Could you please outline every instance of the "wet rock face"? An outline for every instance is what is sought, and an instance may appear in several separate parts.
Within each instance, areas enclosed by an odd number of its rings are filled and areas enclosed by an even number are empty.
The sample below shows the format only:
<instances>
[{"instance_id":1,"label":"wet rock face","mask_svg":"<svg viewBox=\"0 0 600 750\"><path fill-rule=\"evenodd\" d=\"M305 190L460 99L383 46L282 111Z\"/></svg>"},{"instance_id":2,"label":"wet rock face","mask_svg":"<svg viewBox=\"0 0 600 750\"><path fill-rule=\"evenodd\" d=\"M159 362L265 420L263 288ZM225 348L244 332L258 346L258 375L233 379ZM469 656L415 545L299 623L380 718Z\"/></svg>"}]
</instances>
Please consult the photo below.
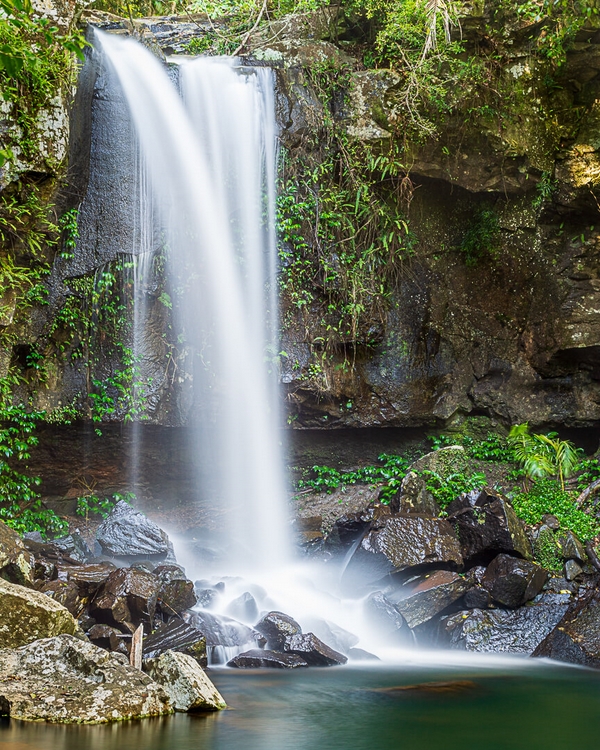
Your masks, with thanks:
<instances>
[{"instance_id":1,"label":"wet rock face","mask_svg":"<svg viewBox=\"0 0 600 750\"><path fill-rule=\"evenodd\" d=\"M227 609L227 613L235 619L241 620L247 622L255 622L259 614L258 607L255 599L250 592L245 592L230 603Z\"/></svg>"},{"instance_id":2,"label":"wet rock face","mask_svg":"<svg viewBox=\"0 0 600 750\"><path fill-rule=\"evenodd\" d=\"M466 561L488 560L500 552L505 552L525 558L531 558L531 546L519 519L508 501L485 490L469 492L455 500L447 507L448 521L454 529L460 541L462 554Z\"/></svg>"},{"instance_id":3,"label":"wet rock face","mask_svg":"<svg viewBox=\"0 0 600 750\"><path fill-rule=\"evenodd\" d=\"M307 661L300 656L290 653L282 653L269 650L253 649L238 655L228 662L227 666L236 668L247 669L266 668L289 669L308 666Z\"/></svg>"},{"instance_id":4,"label":"wet rock face","mask_svg":"<svg viewBox=\"0 0 600 750\"><path fill-rule=\"evenodd\" d=\"M171 547L167 534L143 514L137 511L124 501L120 501L115 506L112 512L99 527L96 538L104 554L111 557L120 558L133 562L134 560L148 558L156 560L164 560L169 554Z\"/></svg>"},{"instance_id":5,"label":"wet rock face","mask_svg":"<svg viewBox=\"0 0 600 750\"><path fill-rule=\"evenodd\" d=\"M441 570L420 578L405 585L389 596L411 629L426 622L457 600L470 588L471 584L468 580L453 572Z\"/></svg>"},{"instance_id":6,"label":"wet rock face","mask_svg":"<svg viewBox=\"0 0 600 750\"><path fill-rule=\"evenodd\" d=\"M154 659L150 660L144 664L145 669L155 682L161 685L168 696L171 704L177 711L198 712L216 710L226 708L225 701L199 665L193 658L180 652L167 651Z\"/></svg>"},{"instance_id":7,"label":"wet rock face","mask_svg":"<svg viewBox=\"0 0 600 750\"><path fill-rule=\"evenodd\" d=\"M157 603L162 612L167 616L181 613L185 610L194 607L197 603L197 599L192 581L188 580L180 567L175 565L164 565L156 568L153 573L158 579L160 584Z\"/></svg>"},{"instance_id":8,"label":"wet rock face","mask_svg":"<svg viewBox=\"0 0 600 750\"><path fill-rule=\"evenodd\" d=\"M372 530L366 535L361 544L362 550L386 560L389 572L399 572L415 566L438 563L449 564L460 567L463 561L459 542L452 528L447 521L436 518L406 514L388 518L383 523L381 528Z\"/></svg>"},{"instance_id":9,"label":"wet rock face","mask_svg":"<svg viewBox=\"0 0 600 750\"><path fill-rule=\"evenodd\" d=\"M59 602L44 594L0 579L0 648L15 648L32 642L38 639L43 639L65 633L71 635L78 633L78 625L71 613Z\"/></svg>"},{"instance_id":10,"label":"wet rock face","mask_svg":"<svg viewBox=\"0 0 600 750\"><path fill-rule=\"evenodd\" d=\"M309 666L332 666L345 664L348 661L346 656L335 651L325 644L312 633L303 634L299 633L285 637L282 651L299 656L306 661Z\"/></svg>"},{"instance_id":11,"label":"wet rock face","mask_svg":"<svg viewBox=\"0 0 600 750\"><path fill-rule=\"evenodd\" d=\"M440 510L432 494L427 488L427 478L421 472L428 471L434 472L442 478L446 478L449 474L469 470L469 460L463 446L448 446L424 455L411 465L407 474L402 481L400 489L396 496L392 501L393 508L402 513L416 513L435 516L439 515Z\"/></svg>"},{"instance_id":12,"label":"wet rock face","mask_svg":"<svg viewBox=\"0 0 600 750\"><path fill-rule=\"evenodd\" d=\"M21 648L0 650L0 697L11 718L32 721L44 720L55 723L100 723L172 713L168 697L162 688L143 673L129 666L125 657L110 653L88 642L66 635L44 638Z\"/></svg>"},{"instance_id":13,"label":"wet rock face","mask_svg":"<svg viewBox=\"0 0 600 750\"><path fill-rule=\"evenodd\" d=\"M533 656L547 657L567 662L596 668L600 667L600 590L592 589L577 601L573 603L564 616L548 634L535 650Z\"/></svg>"},{"instance_id":14,"label":"wet rock face","mask_svg":"<svg viewBox=\"0 0 600 750\"><path fill-rule=\"evenodd\" d=\"M222 646L227 647L242 647L247 644L264 643L264 639L260 633L231 618L202 611L184 614L186 622L201 632L205 637L207 646L212 647Z\"/></svg>"},{"instance_id":15,"label":"wet rock face","mask_svg":"<svg viewBox=\"0 0 600 750\"><path fill-rule=\"evenodd\" d=\"M365 603L365 610L366 614L373 626L379 632L385 637L389 638L393 643L408 646L414 642L406 621L393 602L389 599L381 592L375 592L368 597Z\"/></svg>"},{"instance_id":16,"label":"wet rock face","mask_svg":"<svg viewBox=\"0 0 600 750\"><path fill-rule=\"evenodd\" d=\"M502 553L496 557L488 567L482 579L482 585L490 594L495 601L507 607L516 608L531 600L540 592L548 577L548 572L540 566L525 560L518 559Z\"/></svg>"},{"instance_id":17,"label":"wet rock face","mask_svg":"<svg viewBox=\"0 0 600 750\"><path fill-rule=\"evenodd\" d=\"M537 647L559 622L568 608L570 599L568 595L545 593L531 604L514 610L492 609L473 609L458 613L442 621L441 629L442 635L440 644L468 651L492 653L517 653L531 655Z\"/></svg>"},{"instance_id":18,"label":"wet rock face","mask_svg":"<svg viewBox=\"0 0 600 750\"><path fill-rule=\"evenodd\" d=\"M292 636L297 635L302 633L300 625L291 617L281 612L273 611L267 614L256 624L255 629L267 638L267 648L273 650L282 650L286 638Z\"/></svg>"},{"instance_id":19,"label":"wet rock face","mask_svg":"<svg viewBox=\"0 0 600 750\"><path fill-rule=\"evenodd\" d=\"M150 628L155 615L159 584L155 577L140 570L121 568L111 573L99 590L90 607L90 615L100 622L122 627L132 632L143 622Z\"/></svg>"},{"instance_id":20,"label":"wet rock face","mask_svg":"<svg viewBox=\"0 0 600 750\"><path fill-rule=\"evenodd\" d=\"M203 667L207 665L206 644L206 639L203 633L197 628L180 620L172 619L143 640L143 659L152 659L169 650L184 653L194 658Z\"/></svg>"}]
</instances>

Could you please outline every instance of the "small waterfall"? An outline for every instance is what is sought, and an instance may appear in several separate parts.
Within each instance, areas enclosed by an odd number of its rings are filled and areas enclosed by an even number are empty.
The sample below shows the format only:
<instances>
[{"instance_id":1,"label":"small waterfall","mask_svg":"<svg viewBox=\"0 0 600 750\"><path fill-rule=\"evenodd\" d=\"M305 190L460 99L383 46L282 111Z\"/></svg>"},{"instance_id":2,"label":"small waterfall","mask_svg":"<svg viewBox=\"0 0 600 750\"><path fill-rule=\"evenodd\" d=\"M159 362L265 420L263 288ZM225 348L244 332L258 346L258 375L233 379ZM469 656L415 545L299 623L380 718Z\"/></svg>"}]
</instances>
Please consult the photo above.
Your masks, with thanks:
<instances>
[{"instance_id":1,"label":"small waterfall","mask_svg":"<svg viewBox=\"0 0 600 750\"><path fill-rule=\"evenodd\" d=\"M194 414L196 424L196 453L199 478L211 478L205 489L211 503L223 502L230 511L226 572L241 573L281 566L289 557L288 521L272 379L265 364L276 315L274 304L274 189L275 131L270 71L237 71L231 63L207 60L187 61L180 69L183 100L158 60L139 44L97 32L96 40L113 68L128 103L165 241L170 268L174 311L178 314L182 343L193 352ZM271 286L269 315L265 314L265 288Z\"/></svg>"}]
</instances>

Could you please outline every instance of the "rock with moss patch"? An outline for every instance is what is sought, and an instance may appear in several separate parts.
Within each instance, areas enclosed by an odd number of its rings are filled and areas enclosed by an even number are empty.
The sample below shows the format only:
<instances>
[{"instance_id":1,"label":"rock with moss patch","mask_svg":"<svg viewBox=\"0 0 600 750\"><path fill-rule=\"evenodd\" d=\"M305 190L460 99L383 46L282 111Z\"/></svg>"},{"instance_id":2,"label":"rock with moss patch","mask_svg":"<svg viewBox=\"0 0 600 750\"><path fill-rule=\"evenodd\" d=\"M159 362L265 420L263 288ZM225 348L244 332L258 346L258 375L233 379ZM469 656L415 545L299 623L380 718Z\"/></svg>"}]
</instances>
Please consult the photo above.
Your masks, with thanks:
<instances>
[{"instance_id":1,"label":"rock with moss patch","mask_svg":"<svg viewBox=\"0 0 600 750\"><path fill-rule=\"evenodd\" d=\"M166 651L156 658L145 662L145 668L149 675L165 689L175 710L193 712L226 709L226 703L216 688L195 660L186 654L172 651Z\"/></svg>"},{"instance_id":2,"label":"rock with moss patch","mask_svg":"<svg viewBox=\"0 0 600 750\"><path fill-rule=\"evenodd\" d=\"M44 594L0 579L0 648L16 648L41 638L46 638L63 634L73 635L79 631L77 623L73 616L63 605Z\"/></svg>"},{"instance_id":3,"label":"rock with moss patch","mask_svg":"<svg viewBox=\"0 0 600 750\"><path fill-rule=\"evenodd\" d=\"M110 653L92 644L69 635L62 635L43 639L17 649L0 649L0 705L3 713L14 719L60 723L102 723L167 714L173 711L166 692L148 676L130 666L125 657Z\"/></svg>"},{"instance_id":4,"label":"rock with moss patch","mask_svg":"<svg viewBox=\"0 0 600 750\"><path fill-rule=\"evenodd\" d=\"M32 555L26 548L23 542L17 533L0 520L0 577L13 583L24 585L32 585L33 577L33 568L35 563Z\"/></svg>"}]
</instances>

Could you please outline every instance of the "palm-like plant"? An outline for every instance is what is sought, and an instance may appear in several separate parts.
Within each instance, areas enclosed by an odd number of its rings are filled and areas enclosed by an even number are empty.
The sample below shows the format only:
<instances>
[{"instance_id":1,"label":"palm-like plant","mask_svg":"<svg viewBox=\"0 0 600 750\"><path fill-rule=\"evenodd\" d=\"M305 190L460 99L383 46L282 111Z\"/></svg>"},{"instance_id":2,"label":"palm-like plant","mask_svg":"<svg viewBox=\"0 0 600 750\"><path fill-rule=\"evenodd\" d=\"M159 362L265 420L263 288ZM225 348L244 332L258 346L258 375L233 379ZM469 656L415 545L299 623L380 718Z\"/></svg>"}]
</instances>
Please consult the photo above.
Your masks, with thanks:
<instances>
[{"instance_id":1,"label":"palm-like plant","mask_svg":"<svg viewBox=\"0 0 600 750\"><path fill-rule=\"evenodd\" d=\"M560 440L556 432L545 434L530 434L528 422L511 427L508 439L509 443L513 449L515 457L521 464L529 479L536 479L548 476L557 476L561 484L561 488L565 490L565 480L573 474L579 463L579 451L571 441L565 440Z\"/></svg>"}]
</instances>

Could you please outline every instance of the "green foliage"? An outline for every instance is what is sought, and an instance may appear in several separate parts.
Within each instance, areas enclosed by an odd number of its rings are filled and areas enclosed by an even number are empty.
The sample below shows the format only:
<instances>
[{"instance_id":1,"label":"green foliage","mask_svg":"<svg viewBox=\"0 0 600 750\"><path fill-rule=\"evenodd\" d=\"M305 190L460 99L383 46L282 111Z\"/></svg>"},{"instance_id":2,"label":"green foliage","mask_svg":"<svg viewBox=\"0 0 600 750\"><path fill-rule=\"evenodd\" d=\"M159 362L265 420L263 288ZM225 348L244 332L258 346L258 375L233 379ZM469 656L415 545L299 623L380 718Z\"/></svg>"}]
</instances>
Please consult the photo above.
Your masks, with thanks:
<instances>
[{"instance_id":1,"label":"green foliage","mask_svg":"<svg viewBox=\"0 0 600 750\"><path fill-rule=\"evenodd\" d=\"M530 434L528 423L512 426L507 440L513 449L516 460L520 462L529 479L537 479L552 476L558 476L562 489L565 490L565 479L569 477L577 470L582 453L569 440L560 440L557 433L553 432L546 434Z\"/></svg>"},{"instance_id":2,"label":"green foliage","mask_svg":"<svg viewBox=\"0 0 600 750\"><path fill-rule=\"evenodd\" d=\"M90 515L97 515L104 519L110 514L118 502L123 501L132 504L136 497L134 493L115 493L110 497L99 498L97 495L93 494L82 496L77 499L76 510L76 514L85 517L87 523Z\"/></svg>"},{"instance_id":3,"label":"green foliage","mask_svg":"<svg viewBox=\"0 0 600 750\"><path fill-rule=\"evenodd\" d=\"M557 573L562 571L563 564L560 546L553 531L547 527L542 527L539 531L533 546L534 559L547 570L552 571Z\"/></svg>"},{"instance_id":4,"label":"green foliage","mask_svg":"<svg viewBox=\"0 0 600 750\"><path fill-rule=\"evenodd\" d=\"M453 473L443 476L438 473L433 471L426 470L420 473L426 480L426 486L442 510L460 495L484 487L486 483L486 475L478 471L468 475L461 472Z\"/></svg>"},{"instance_id":5,"label":"green foliage","mask_svg":"<svg viewBox=\"0 0 600 750\"><path fill-rule=\"evenodd\" d=\"M577 489L580 493L582 491L593 482L600 478L600 461L596 458L591 458L589 459L582 459L579 463L577 469L578 473L577 480Z\"/></svg>"},{"instance_id":6,"label":"green foliage","mask_svg":"<svg viewBox=\"0 0 600 750\"><path fill-rule=\"evenodd\" d=\"M498 236L500 229L497 214L491 209L484 208L477 211L460 244L460 250L464 254L466 266L474 266L484 258L493 258L497 251Z\"/></svg>"},{"instance_id":7,"label":"green foliage","mask_svg":"<svg viewBox=\"0 0 600 750\"><path fill-rule=\"evenodd\" d=\"M515 461L514 453L511 447L505 438L497 433L489 432L485 438L479 440L467 435L450 435L430 436L433 450L438 450L441 448L453 445L462 445L465 449L469 457L477 460L493 462L503 462L510 463Z\"/></svg>"},{"instance_id":8,"label":"green foliage","mask_svg":"<svg viewBox=\"0 0 600 750\"><path fill-rule=\"evenodd\" d=\"M27 461L30 457L30 451L39 442L35 432L43 413L31 410L21 403L13 404L11 400L11 391L15 383L14 378L2 378L0 382L0 519L20 533L28 531L41 531L44 535L65 533L69 526L51 510L43 507L37 489L41 482L40 478L30 476L13 466Z\"/></svg>"},{"instance_id":9,"label":"green foliage","mask_svg":"<svg viewBox=\"0 0 600 750\"><path fill-rule=\"evenodd\" d=\"M540 523L545 514L551 514L557 517L563 529L571 530L583 540L588 540L600 533L600 526L597 520L581 510L575 509L573 495L561 488L560 482L554 479L544 478L535 482L527 492L520 491L512 494L511 501L518 516L528 524L533 525Z\"/></svg>"},{"instance_id":10,"label":"green foliage","mask_svg":"<svg viewBox=\"0 0 600 750\"><path fill-rule=\"evenodd\" d=\"M79 236L78 219L79 211L76 207L65 212L60 219L59 226L63 234L63 238L62 249L60 253L61 257L66 259L70 259L74 257L74 251L76 247Z\"/></svg>"},{"instance_id":11,"label":"green foliage","mask_svg":"<svg viewBox=\"0 0 600 750\"><path fill-rule=\"evenodd\" d=\"M298 482L298 489L309 488L317 492L331 493L338 488L356 484L383 485L380 494L379 498L384 504L388 503L393 496L398 490L408 468L408 461L400 456L388 454L381 454L378 458L379 465L366 466L351 472L343 472L327 466L312 466L313 477Z\"/></svg>"}]
</instances>

